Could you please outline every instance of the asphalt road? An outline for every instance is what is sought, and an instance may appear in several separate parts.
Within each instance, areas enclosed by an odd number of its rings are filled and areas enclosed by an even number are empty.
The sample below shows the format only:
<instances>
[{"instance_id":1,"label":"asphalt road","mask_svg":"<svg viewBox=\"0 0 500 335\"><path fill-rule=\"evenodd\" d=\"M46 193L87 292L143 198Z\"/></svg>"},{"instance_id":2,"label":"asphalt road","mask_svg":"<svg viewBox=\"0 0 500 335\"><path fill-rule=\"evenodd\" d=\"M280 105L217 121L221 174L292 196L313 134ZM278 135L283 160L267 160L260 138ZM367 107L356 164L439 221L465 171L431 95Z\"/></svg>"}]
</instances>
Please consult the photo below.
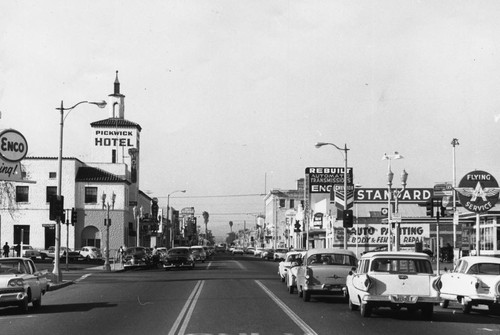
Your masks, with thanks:
<instances>
[{"instance_id":1,"label":"asphalt road","mask_svg":"<svg viewBox=\"0 0 500 335\"><path fill-rule=\"evenodd\" d=\"M64 280L75 280L74 284L46 294L40 311L21 314L14 308L0 308L0 331L2 335L11 334L159 334L284 334L288 335L311 334L500 334L500 317L475 310L469 315L463 315L458 305L452 305L447 309L436 307L433 321L422 321L419 314L409 315L404 310L395 313L388 309L382 309L369 318L362 318L358 312L350 312L344 299L313 296L310 302L304 302L295 294L289 294L284 283L278 279L277 270L278 263L258 259L248 255L240 256L218 255L214 259L198 264L194 270L142 270L109 273L93 269L88 265L78 264L63 272Z\"/></svg>"}]
</instances>

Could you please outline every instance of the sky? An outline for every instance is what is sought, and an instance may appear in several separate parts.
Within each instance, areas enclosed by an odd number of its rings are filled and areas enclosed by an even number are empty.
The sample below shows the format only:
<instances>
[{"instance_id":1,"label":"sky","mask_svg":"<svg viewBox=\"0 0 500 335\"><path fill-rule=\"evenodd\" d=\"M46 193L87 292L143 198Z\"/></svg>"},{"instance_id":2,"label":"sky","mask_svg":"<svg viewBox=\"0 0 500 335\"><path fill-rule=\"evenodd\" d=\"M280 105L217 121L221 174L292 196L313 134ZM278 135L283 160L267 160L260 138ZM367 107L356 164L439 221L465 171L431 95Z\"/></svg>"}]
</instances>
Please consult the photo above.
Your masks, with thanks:
<instances>
[{"instance_id":1,"label":"sky","mask_svg":"<svg viewBox=\"0 0 500 335\"><path fill-rule=\"evenodd\" d=\"M125 118L142 126L140 188L166 207L167 195L171 193L170 204L176 208L195 207L197 215L206 210L211 214L209 224L215 235L224 236L229 230L228 221L234 221L233 231L255 221L255 215L264 211L263 194L271 189L295 189L297 179L304 178L305 167L343 167L344 154L331 146L315 148L315 142L327 142L348 147L348 164L354 170L354 182L365 187L386 187L388 162L381 159L384 154L398 152L405 158L391 163L396 177L405 169L408 173L408 187L432 187L436 183L453 180L453 138L458 138L460 144L455 148L457 179L476 168L500 177L498 146L500 138L500 3L496 1L409 1L393 0L359 1L192 0L130 1L0 1L0 128L13 128L24 134L29 144L29 156L57 157L59 144L59 105L70 106L80 101L106 99L113 91L115 71L119 71L121 93L125 95ZM108 112L91 105L80 105L67 116L64 128L64 156L88 160L92 146L90 122L108 118Z\"/></svg>"}]
</instances>

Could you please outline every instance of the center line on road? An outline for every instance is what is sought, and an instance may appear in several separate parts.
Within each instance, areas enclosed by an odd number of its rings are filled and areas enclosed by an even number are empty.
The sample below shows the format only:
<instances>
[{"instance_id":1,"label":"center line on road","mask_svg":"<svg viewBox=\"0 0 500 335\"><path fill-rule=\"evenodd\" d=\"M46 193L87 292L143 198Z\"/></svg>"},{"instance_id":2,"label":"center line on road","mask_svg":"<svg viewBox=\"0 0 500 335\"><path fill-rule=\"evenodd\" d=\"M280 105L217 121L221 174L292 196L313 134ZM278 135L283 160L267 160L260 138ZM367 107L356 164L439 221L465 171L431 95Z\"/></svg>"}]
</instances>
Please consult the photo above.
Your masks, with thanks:
<instances>
[{"instance_id":1,"label":"center line on road","mask_svg":"<svg viewBox=\"0 0 500 335\"><path fill-rule=\"evenodd\" d=\"M311 335L317 335L317 333L304 321L296 314L283 302L263 284L258 280L254 280L271 298L295 323L299 327L303 330L304 334Z\"/></svg>"},{"instance_id":2,"label":"center line on road","mask_svg":"<svg viewBox=\"0 0 500 335\"><path fill-rule=\"evenodd\" d=\"M186 329L191 316L201 291L205 281L198 281L189 297L169 332L168 335L172 335L176 334L176 330L177 330L182 320L184 320L180 329L179 330L178 335L183 335Z\"/></svg>"}]
</instances>

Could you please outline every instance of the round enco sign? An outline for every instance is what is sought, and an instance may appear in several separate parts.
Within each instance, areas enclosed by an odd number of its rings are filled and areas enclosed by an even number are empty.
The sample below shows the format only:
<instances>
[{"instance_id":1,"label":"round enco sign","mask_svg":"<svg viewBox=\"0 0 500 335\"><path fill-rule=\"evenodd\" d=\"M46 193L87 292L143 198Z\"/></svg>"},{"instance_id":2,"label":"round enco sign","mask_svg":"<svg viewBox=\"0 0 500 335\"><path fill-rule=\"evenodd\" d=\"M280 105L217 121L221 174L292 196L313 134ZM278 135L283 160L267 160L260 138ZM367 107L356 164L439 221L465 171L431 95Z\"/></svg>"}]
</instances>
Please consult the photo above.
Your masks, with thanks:
<instances>
[{"instance_id":1,"label":"round enco sign","mask_svg":"<svg viewBox=\"0 0 500 335\"><path fill-rule=\"evenodd\" d=\"M496 180L491 174L484 171L472 171L465 175L455 189L458 193L460 203L468 210L472 212L481 213L486 212L494 207L499 198L499 193L500 189Z\"/></svg>"},{"instance_id":2,"label":"round enco sign","mask_svg":"<svg viewBox=\"0 0 500 335\"><path fill-rule=\"evenodd\" d=\"M13 129L3 130L0 134L0 156L5 160L11 162L18 162L22 160L26 155L28 150L28 145L26 140L24 136L19 132Z\"/></svg>"}]
</instances>

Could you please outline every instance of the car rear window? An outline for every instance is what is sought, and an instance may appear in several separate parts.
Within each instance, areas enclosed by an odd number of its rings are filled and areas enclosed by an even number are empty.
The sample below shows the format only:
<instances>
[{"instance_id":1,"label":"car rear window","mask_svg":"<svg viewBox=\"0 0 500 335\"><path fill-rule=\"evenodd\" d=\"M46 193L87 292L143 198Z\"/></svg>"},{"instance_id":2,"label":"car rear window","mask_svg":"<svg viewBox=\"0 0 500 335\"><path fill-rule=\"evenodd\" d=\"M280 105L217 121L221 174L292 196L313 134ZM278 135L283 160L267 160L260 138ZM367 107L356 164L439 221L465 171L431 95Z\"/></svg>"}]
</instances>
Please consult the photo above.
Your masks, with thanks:
<instances>
[{"instance_id":1,"label":"car rear window","mask_svg":"<svg viewBox=\"0 0 500 335\"><path fill-rule=\"evenodd\" d=\"M170 255L180 255L187 254L190 252L186 249L172 249L174 250L169 250L168 253Z\"/></svg>"},{"instance_id":2,"label":"car rear window","mask_svg":"<svg viewBox=\"0 0 500 335\"><path fill-rule=\"evenodd\" d=\"M412 273L416 274L420 273L431 274L433 273L432 265L428 260L422 259L418 259L386 258L378 258L371 261L371 270L377 272L405 273Z\"/></svg>"},{"instance_id":3,"label":"car rear window","mask_svg":"<svg viewBox=\"0 0 500 335\"><path fill-rule=\"evenodd\" d=\"M350 255L340 254L328 254L315 254L310 256L307 261L307 265L343 265L356 266L356 258Z\"/></svg>"}]
</instances>

